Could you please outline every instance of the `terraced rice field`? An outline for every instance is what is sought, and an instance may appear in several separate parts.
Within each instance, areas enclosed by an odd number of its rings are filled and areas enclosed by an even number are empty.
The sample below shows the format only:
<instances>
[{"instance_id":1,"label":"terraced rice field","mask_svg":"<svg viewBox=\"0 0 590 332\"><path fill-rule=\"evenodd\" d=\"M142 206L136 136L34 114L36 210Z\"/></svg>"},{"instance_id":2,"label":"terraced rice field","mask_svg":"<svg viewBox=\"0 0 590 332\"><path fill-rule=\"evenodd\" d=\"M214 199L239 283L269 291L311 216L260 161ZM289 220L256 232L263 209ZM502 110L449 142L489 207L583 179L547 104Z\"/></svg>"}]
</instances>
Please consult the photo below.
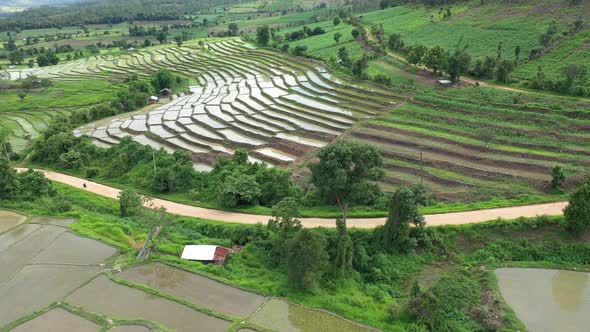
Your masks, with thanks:
<instances>
[{"instance_id":1,"label":"terraced rice field","mask_svg":"<svg viewBox=\"0 0 590 332\"><path fill-rule=\"evenodd\" d=\"M97 145L105 147L115 144L125 136L132 136L136 142L171 151L181 149L192 153L195 164L201 169L207 170L219 155L232 155L236 148L248 148L253 161L263 161L271 165L285 165L300 159L313 150L326 145L358 121L379 115L394 106L403 97L389 90L334 77L320 65L269 50L259 50L237 39L228 39L207 44L206 49L194 48L156 48L111 60L104 59L91 65L88 61L86 71L99 75L104 71L122 74L146 74L161 68L169 68L195 79L200 85L190 87L190 91L147 113L128 117L120 116L106 124L91 124L78 129L76 135L89 134ZM83 73L81 67L75 71L59 71L60 79L74 79ZM57 75L56 70L36 73L40 75Z\"/></svg>"},{"instance_id":2,"label":"terraced rice field","mask_svg":"<svg viewBox=\"0 0 590 332\"><path fill-rule=\"evenodd\" d=\"M39 136L42 131L46 129L49 123L60 114L68 114L71 112L67 110L61 110L59 111L36 111L14 112L2 112L0 115L0 126L8 129L10 133L9 140L14 151L19 152L23 151L32 140Z\"/></svg>"},{"instance_id":3,"label":"terraced rice field","mask_svg":"<svg viewBox=\"0 0 590 332\"><path fill-rule=\"evenodd\" d=\"M566 171L568 178L566 186L582 179L584 174L588 172L590 164L590 112L584 111L583 105L575 112L568 108L560 109L536 105L521 105L494 103L479 103L473 100L453 98L440 94L419 95L411 101L379 118L372 119L353 129L349 134L352 139L377 145L381 151L385 161L386 176L384 182L388 186L418 183L422 181L430 186L438 197L451 200L462 199L481 199L488 192L502 193L508 196L539 193L548 189L551 178L551 169L556 165L561 165Z\"/></svg>"}]
</instances>

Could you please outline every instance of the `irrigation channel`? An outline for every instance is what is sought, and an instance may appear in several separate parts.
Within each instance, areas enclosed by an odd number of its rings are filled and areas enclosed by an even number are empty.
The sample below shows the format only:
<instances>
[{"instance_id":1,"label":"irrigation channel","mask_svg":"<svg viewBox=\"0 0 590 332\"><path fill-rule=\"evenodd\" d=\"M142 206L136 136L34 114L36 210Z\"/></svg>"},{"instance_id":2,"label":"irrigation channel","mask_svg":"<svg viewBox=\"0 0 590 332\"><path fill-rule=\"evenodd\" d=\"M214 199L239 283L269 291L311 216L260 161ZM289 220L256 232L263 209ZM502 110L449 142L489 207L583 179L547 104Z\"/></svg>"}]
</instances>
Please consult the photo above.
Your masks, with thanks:
<instances>
[{"instance_id":1,"label":"irrigation channel","mask_svg":"<svg viewBox=\"0 0 590 332\"><path fill-rule=\"evenodd\" d=\"M201 275L159 262L151 262L130 267L124 266L125 256L118 257L117 249L96 240L81 237L69 231L69 226L76 220L45 217L28 217L9 211L0 210L0 316L0 331L36 331L59 332L63 331L94 332L102 331L133 332L148 332L165 328L177 331L248 331L273 330L311 332L321 327L321 331L369 332L374 330L325 311L312 309L277 298L271 298L225 284Z\"/></svg>"},{"instance_id":2,"label":"irrigation channel","mask_svg":"<svg viewBox=\"0 0 590 332\"><path fill-rule=\"evenodd\" d=\"M533 217L541 215L562 215L563 209L567 206L567 202L556 202L552 203L528 205L451 213L426 215L425 218L427 225L433 226L466 224L471 223L483 222L498 219L515 219L521 217ZM163 206L168 212L179 215L219 221L247 224L265 223L272 217L267 215L258 215L232 212L205 208L182 204L155 198L151 202L157 206ZM62 183L106 197L117 199L120 190L115 188L69 175L52 171L37 169L37 171L43 172L50 180ZM364 228L373 228L385 223L385 218L351 218L346 220L349 227ZM334 218L301 218L302 226L307 227L335 227ZM18 171L26 170L19 167ZM86 188L82 187L86 182Z\"/></svg>"}]
</instances>

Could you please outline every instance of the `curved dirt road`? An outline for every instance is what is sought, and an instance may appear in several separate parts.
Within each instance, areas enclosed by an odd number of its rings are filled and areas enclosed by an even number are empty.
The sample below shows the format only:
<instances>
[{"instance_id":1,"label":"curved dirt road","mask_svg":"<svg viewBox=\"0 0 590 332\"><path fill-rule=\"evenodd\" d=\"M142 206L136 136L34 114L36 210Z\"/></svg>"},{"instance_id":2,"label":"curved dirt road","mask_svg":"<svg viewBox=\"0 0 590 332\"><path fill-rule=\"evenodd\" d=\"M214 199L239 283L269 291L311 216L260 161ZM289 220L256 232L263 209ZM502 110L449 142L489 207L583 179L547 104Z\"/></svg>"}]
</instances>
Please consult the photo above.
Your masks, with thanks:
<instances>
[{"instance_id":1,"label":"curved dirt road","mask_svg":"<svg viewBox=\"0 0 590 332\"><path fill-rule=\"evenodd\" d=\"M425 215L427 225L433 226L474 223L492 220L499 218L508 219L514 219L520 217L534 217L538 215L560 215L568 202L551 203L521 206L441 214ZM153 205L165 207L168 212L179 215L228 222L247 224L266 223L271 216L247 214L210 209L177 203L160 199L152 198ZM103 196L116 199L121 190L115 188L57 172L38 169L51 180L65 184ZM347 222L348 227L365 228L372 228L381 225L385 222L385 218L349 218ZM334 219L324 218L300 218L304 227L335 227ZM82 187L85 182L88 188ZM20 167L17 171L24 171Z\"/></svg>"}]
</instances>

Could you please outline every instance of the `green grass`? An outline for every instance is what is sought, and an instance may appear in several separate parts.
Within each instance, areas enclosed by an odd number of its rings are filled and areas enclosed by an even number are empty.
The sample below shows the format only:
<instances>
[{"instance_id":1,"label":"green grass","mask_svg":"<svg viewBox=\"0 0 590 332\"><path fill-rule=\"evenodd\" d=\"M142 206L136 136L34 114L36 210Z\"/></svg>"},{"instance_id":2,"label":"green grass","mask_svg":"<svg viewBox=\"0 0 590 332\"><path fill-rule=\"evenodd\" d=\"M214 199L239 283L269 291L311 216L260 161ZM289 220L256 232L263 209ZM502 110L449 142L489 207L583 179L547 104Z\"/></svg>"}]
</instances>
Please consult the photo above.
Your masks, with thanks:
<instances>
[{"instance_id":1,"label":"green grass","mask_svg":"<svg viewBox=\"0 0 590 332\"><path fill-rule=\"evenodd\" d=\"M45 90L39 89L25 91L26 95L22 102L18 96L19 90L4 90L0 91L0 97L3 101L0 105L0 112L44 109L77 107L90 105L111 100L112 100L120 86L102 79L82 79L79 81L65 81L53 80L53 85Z\"/></svg>"}]
</instances>

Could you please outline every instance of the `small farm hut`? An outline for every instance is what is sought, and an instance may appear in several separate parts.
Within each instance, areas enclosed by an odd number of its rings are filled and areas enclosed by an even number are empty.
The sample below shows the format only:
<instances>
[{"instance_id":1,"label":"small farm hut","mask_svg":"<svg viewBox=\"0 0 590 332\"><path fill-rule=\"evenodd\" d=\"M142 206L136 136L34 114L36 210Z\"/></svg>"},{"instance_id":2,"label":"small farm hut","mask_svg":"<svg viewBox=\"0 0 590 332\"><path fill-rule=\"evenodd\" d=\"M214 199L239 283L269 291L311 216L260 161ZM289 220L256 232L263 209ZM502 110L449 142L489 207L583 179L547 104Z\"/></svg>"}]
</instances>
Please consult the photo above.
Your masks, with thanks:
<instances>
[{"instance_id":1,"label":"small farm hut","mask_svg":"<svg viewBox=\"0 0 590 332\"><path fill-rule=\"evenodd\" d=\"M159 91L160 95L165 96L170 96L172 92L171 89L167 88L165 88Z\"/></svg>"},{"instance_id":2,"label":"small farm hut","mask_svg":"<svg viewBox=\"0 0 590 332\"><path fill-rule=\"evenodd\" d=\"M212 262L216 264L223 264L232 249L225 247L213 245L186 245L183 249L181 256L182 259L205 262Z\"/></svg>"},{"instance_id":3,"label":"small farm hut","mask_svg":"<svg viewBox=\"0 0 590 332\"><path fill-rule=\"evenodd\" d=\"M156 96L150 96L149 101L148 100L149 104L154 104L158 102L159 98Z\"/></svg>"}]
</instances>

